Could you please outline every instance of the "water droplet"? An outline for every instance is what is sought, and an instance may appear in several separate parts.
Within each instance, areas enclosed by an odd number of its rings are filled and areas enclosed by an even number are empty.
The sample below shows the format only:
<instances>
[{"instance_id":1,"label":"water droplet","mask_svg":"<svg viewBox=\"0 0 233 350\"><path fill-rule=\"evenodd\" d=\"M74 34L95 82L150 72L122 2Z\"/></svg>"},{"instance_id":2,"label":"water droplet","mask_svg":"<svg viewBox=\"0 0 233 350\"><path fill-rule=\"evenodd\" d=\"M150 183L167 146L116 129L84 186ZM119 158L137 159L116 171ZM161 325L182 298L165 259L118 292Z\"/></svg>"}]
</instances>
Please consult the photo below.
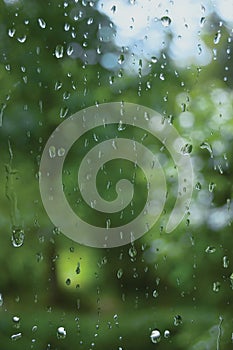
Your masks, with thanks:
<instances>
[{"instance_id":1,"label":"water droplet","mask_svg":"<svg viewBox=\"0 0 233 350\"><path fill-rule=\"evenodd\" d=\"M78 262L76 270L76 274L80 274L81 270L80 266L80 262Z\"/></svg>"},{"instance_id":2,"label":"water droplet","mask_svg":"<svg viewBox=\"0 0 233 350\"><path fill-rule=\"evenodd\" d=\"M214 39L214 43L215 45L219 43L221 38L221 34L219 30L215 35Z\"/></svg>"},{"instance_id":3,"label":"water droplet","mask_svg":"<svg viewBox=\"0 0 233 350\"><path fill-rule=\"evenodd\" d=\"M147 89L151 89L151 84L148 80L146 83L146 85Z\"/></svg>"},{"instance_id":4,"label":"water droplet","mask_svg":"<svg viewBox=\"0 0 233 350\"><path fill-rule=\"evenodd\" d=\"M61 58L63 57L64 51L64 47L61 45L57 45L55 49L55 54L56 58L60 59Z\"/></svg>"},{"instance_id":5,"label":"water droplet","mask_svg":"<svg viewBox=\"0 0 233 350\"><path fill-rule=\"evenodd\" d=\"M69 23L65 23L64 28L65 31L69 31L70 27L70 24Z\"/></svg>"},{"instance_id":6,"label":"water droplet","mask_svg":"<svg viewBox=\"0 0 233 350\"><path fill-rule=\"evenodd\" d=\"M218 292L219 292L221 285L219 281L217 281L213 283L213 291L217 293Z\"/></svg>"},{"instance_id":7,"label":"water droplet","mask_svg":"<svg viewBox=\"0 0 233 350\"><path fill-rule=\"evenodd\" d=\"M16 341L20 339L21 337L22 339L22 333L16 333L18 334L14 334L11 336L11 340L13 341Z\"/></svg>"},{"instance_id":8,"label":"water droplet","mask_svg":"<svg viewBox=\"0 0 233 350\"><path fill-rule=\"evenodd\" d=\"M60 118L65 118L67 115L69 111L69 108L67 107L62 107L60 110Z\"/></svg>"},{"instance_id":9,"label":"water droplet","mask_svg":"<svg viewBox=\"0 0 233 350\"><path fill-rule=\"evenodd\" d=\"M52 231L54 235L59 235L61 232L59 227L55 226L53 229L53 231Z\"/></svg>"},{"instance_id":10,"label":"water droplet","mask_svg":"<svg viewBox=\"0 0 233 350\"><path fill-rule=\"evenodd\" d=\"M192 151L193 146L190 144L186 144L181 148L181 152L185 155L187 155L191 153Z\"/></svg>"},{"instance_id":11,"label":"water droplet","mask_svg":"<svg viewBox=\"0 0 233 350\"><path fill-rule=\"evenodd\" d=\"M177 326L181 325L182 323L182 317L180 315L176 315L175 317L174 315L174 325Z\"/></svg>"},{"instance_id":12,"label":"water droplet","mask_svg":"<svg viewBox=\"0 0 233 350\"><path fill-rule=\"evenodd\" d=\"M16 31L15 28L10 28L8 31L8 33L9 37L13 37L14 36Z\"/></svg>"},{"instance_id":13,"label":"water droplet","mask_svg":"<svg viewBox=\"0 0 233 350\"><path fill-rule=\"evenodd\" d=\"M49 154L50 158L55 158L56 156L56 148L54 146L50 146L49 149Z\"/></svg>"},{"instance_id":14,"label":"water droplet","mask_svg":"<svg viewBox=\"0 0 233 350\"><path fill-rule=\"evenodd\" d=\"M216 184L212 182L209 184L209 192L211 192L211 194L216 186Z\"/></svg>"},{"instance_id":15,"label":"water droplet","mask_svg":"<svg viewBox=\"0 0 233 350\"><path fill-rule=\"evenodd\" d=\"M111 226L111 219L107 218L109 219L106 219L106 227L108 230Z\"/></svg>"},{"instance_id":16,"label":"water droplet","mask_svg":"<svg viewBox=\"0 0 233 350\"><path fill-rule=\"evenodd\" d=\"M18 42L23 43L25 42L27 38L25 34L24 36L20 37L17 38Z\"/></svg>"},{"instance_id":17,"label":"water droplet","mask_svg":"<svg viewBox=\"0 0 233 350\"><path fill-rule=\"evenodd\" d=\"M61 83L63 82L57 81L55 84L55 89L56 91L60 90L63 84Z\"/></svg>"},{"instance_id":18,"label":"water droplet","mask_svg":"<svg viewBox=\"0 0 233 350\"><path fill-rule=\"evenodd\" d=\"M70 278L67 278L65 284L66 282L67 287L68 286L72 283L71 282Z\"/></svg>"},{"instance_id":19,"label":"water droplet","mask_svg":"<svg viewBox=\"0 0 233 350\"><path fill-rule=\"evenodd\" d=\"M230 264L229 258L226 256L224 256L223 259L223 266L224 268L228 268L229 266L229 262Z\"/></svg>"},{"instance_id":20,"label":"water droplet","mask_svg":"<svg viewBox=\"0 0 233 350\"><path fill-rule=\"evenodd\" d=\"M46 27L46 22L43 20L45 19L39 18L38 21L39 26L43 29Z\"/></svg>"},{"instance_id":21,"label":"water droplet","mask_svg":"<svg viewBox=\"0 0 233 350\"><path fill-rule=\"evenodd\" d=\"M159 294L157 290L154 290L152 294L154 298L157 298Z\"/></svg>"},{"instance_id":22,"label":"water droplet","mask_svg":"<svg viewBox=\"0 0 233 350\"><path fill-rule=\"evenodd\" d=\"M13 227L12 232L12 238L11 236L12 245L15 247L21 247L23 245L25 236L24 231L21 227Z\"/></svg>"},{"instance_id":23,"label":"water droplet","mask_svg":"<svg viewBox=\"0 0 233 350\"><path fill-rule=\"evenodd\" d=\"M233 290L233 272L230 276L230 281L231 287Z\"/></svg>"},{"instance_id":24,"label":"water droplet","mask_svg":"<svg viewBox=\"0 0 233 350\"><path fill-rule=\"evenodd\" d=\"M12 318L14 322L18 323L20 321L20 317L18 316L13 316L13 318Z\"/></svg>"},{"instance_id":25,"label":"water droplet","mask_svg":"<svg viewBox=\"0 0 233 350\"><path fill-rule=\"evenodd\" d=\"M159 330L157 329L156 329L152 331L150 337L152 342L155 343L159 343L161 339L161 334Z\"/></svg>"},{"instance_id":26,"label":"water droplet","mask_svg":"<svg viewBox=\"0 0 233 350\"><path fill-rule=\"evenodd\" d=\"M195 187L197 191L198 189L198 191L201 190L202 187L200 182L197 182Z\"/></svg>"},{"instance_id":27,"label":"water droplet","mask_svg":"<svg viewBox=\"0 0 233 350\"><path fill-rule=\"evenodd\" d=\"M87 24L90 25L94 22L94 20L91 16L87 21Z\"/></svg>"},{"instance_id":28,"label":"water droplet","mask_svg":"<svg viewBox=\"0 0 233 350\"><path fill-rule=\"evenodd\" d=\"M61 157L65 155L65 149L61 147L61 148L58 149L58 156Z\"/></svg>"},{"instance_id":29,"label":"water droplet","mask_svg":"<svg viewBox=\"0 0 233 350\"><path fill-rule=\"evenodd\" d=\"M163 16L161 19L162 24L164 27L168 27L171 23L171 18L167 16Z\"/></svg>"},{"instance_id":30,"label":"water droplet","mask_svg":"<svg viewBox=\"0 0 233 350\"><path fill-rule=\"evenodd\" d=\"M206 21L206 18L205 17L201 17L200 22L200 26L203 27Z\"/></svg>"},{"instance_id":31,"label":"water droplet","mask_svg":"<svg viewBox=\"0 0 233 350\"><path fill-rule=\"evenodd\" d=\"M135 258L137 254L137 251L135 247L133 246L131 247L130 247L129 251L129 255L131 258Z\"/></svg>"},{"instance_id":32,"label":"water droplet","mask_svg":"<svg viewBox=\"0 0 233 350\"><path fill-rule=\"evenodd\" d=\"M162 74L161 72L159 76L160 80L164 81L165 79L163 72Z\"/></svg>"},{"instance_id":33,"label":"water droplet","mask_svg":"<svg viewBox=\"0 0 233 350\"><path fill-rule=\"evenodd\" d=\"M126 124L123 124L122 120L120 120L118 126L118 131L122 131L126 129Z\"/></svg>"},{"instance_id":34,"label":"water droplet","mask_svg":"<svg viewBox=\"0 0 233 350\"><path fill-rule=\"evenodd\" d=\"M120 64L124 64L123 63L125 59L123 54L121 54L118 59L118 63Z\"/></svg>"},{"instance_id":35,"label":"water droplet","mask_svg":"<svg viewBox=\"0 0 233 350\"><path fill-rule=\"evenodd\" d=\"M158 59L154 56L151 57L151 62L154 64L158 62Z\"/></svg>"},{"instance_id":36,"label":"water droplet","mask_svg":"<svg viewBox=\"0 0 233 350\"><path fill-rule=\"evenodd\" d=\"M112 12L115 13L117 8L116 9L116 5L113 5L111 9Z\"/></svg>"},{"instance_id":37,"label":"water droplet","mask_svg":"<svg viewBox=\"0 0 233 350\"><path fill-rule=\"evenodd\" d=\"M32 328L32 332L36 332L38 328L37 324L36 326L35 324Z\"/></svg>"},{"instance_id":38,"label":"water droplet","mask_svg":"<svg viewBox=\"0 0 233 350\"><path fill-rule=\"evenodd\" d=\"M110 76L109 78L109 82L111 86L114 82L114 78L115 80L114 76Z\"/></svg>"},{"instance_id":39,"label":"water droplet","mask_svg":"<svg viewBox=\"0 0 233 350\"><path fill-rule=\"evenodd\" d=\"M118 269L117 273L117 277L119 280L122 276L123 274L123 270L121 267L120 269Z\"/></svg>"},{"instance_id":40,"label":"water droplet","mask_svg":"<svg viewBox=\"0 0 233 350\"><path fill-rule=\"evenodd\" d=\"M216 250L216 248L212 246L208 246L205 251L207 253L214 253Z\"/></svg>"},{"instance_id":41,"label":"water droplet","mask_svg":"<svg viewBox=\"0 0 233 350\"><path fill-rule=\"evenodd\" d=\"M170 331L169 330L165 330L164 333L164 338L169 338L170 336Z\"/></svg>"},{"instance_id":42,"label":"water droplet","mask_svg":"<svg viewBox=\"0 0 233 350\"><path fill-rule=\"evenodd\" d=\"M212 159L213 157L213 152L212 148L210 144L206 142L203 142L200 146L201 149L207 149L209 152L211 156Z\"/></svg>"},{"instance_id":43,"label":"water droplet","mask_svg":"<svg viewBox=\"0 0 233 350\"><path fill-rule=\"evenodd\" d=\"M67 55L70 56L71 56L74 51L73 46L71 45L69 45L67 49Z\"/></svg>"},{"instance_id":44,"label":"water droplet","mask_svg":"<svg viewBox=\"0 0 233 350\"><path fill-rule=\"evenodd\" d=\"M65 339L66 337L66 333L67 335L65 328L61 326L59 328L58 326L57 333L57 338L60 339Z\"/></svg>"},{"instance_id":45,"label":"water droplet","mask_svg":"<svg viewBox=\"0 0 233 350\"><path fill-rule=\"evenodd\" d=\"M3 304L3 297L1 293L0 294L0 308Z\"/></svg>"}]
</instances>

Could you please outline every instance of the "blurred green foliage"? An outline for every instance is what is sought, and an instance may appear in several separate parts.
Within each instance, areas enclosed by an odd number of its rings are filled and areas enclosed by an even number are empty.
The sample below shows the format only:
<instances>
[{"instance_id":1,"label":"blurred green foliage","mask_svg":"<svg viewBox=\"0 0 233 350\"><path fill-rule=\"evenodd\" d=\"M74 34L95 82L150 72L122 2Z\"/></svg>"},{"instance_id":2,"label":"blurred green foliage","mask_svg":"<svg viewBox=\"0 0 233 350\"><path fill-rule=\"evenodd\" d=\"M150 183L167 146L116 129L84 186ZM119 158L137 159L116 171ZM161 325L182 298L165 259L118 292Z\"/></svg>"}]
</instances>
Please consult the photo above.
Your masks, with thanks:
<instances>
[{"instance_id":1,"label":"blurred green foliage","mask_svg":"<svg viewBox=\"0 0 233 350\"><path fill-rule=\"evenodd\" d=\"M156 64L152 64L147 74L141 74L139 65L138 73L129 74L123 65L113 72L101 66L101 56L107 52L121 53L121 49L112 42L100 42L98 35L100 25L111 25L110 20L98 11L90 1L26 1L0 2L0 113L2 124L0 131L0 191L1 229L0 261L1 265L0 290L3 300L0 310L0 349L118 349L207 349L231 349L233 328L232 307L232 284L230 277L233 271L232 210L232 158L233 112L231 41L231 34L223 22L221 41L215 46L214 38L219 27L219 19L216 14L208 19L209 29L203 37L210 49L217 49L217 58L204 67L189 64L184 68L178 68L169 56L169 47L166 48ZM162 150L158 141L149 136L143 141L145 145L163 156L164 166L168 174L168 200L162 217L152 230L134 244L114 249L95 249L81 246L65 237L49 220L41 202L38 183L40 158L45 144L52 131L66 118L81 109L101 102L126 101L147 106L158 111L171 121L192 146L192 153L195 175L195 186L190 213L173 233L168 235L162 230L176 198L175 168L166 150ZM123 167L126 176L132 179L136 170L138 194L135 194L135 214L141 207L146 189L142 172L122 161L106 165L104 174L100 172L97 183L102 194L114 198L114 184L119 178L119 167ZM84 136L90 144L84 148L84 137L71 151L65 162L64 182L67 198L74 207L78 194L75 190L77 164L95 143L93 131ZM12 205L23 221L16 221L25 233L21 247L15 248L12 244L12 233L15 223L12 217ZM157 344L151 343L150 334L156 327L162 332L169 328L171 336ZM67 54L70 42L76 42L83 50L82 56L74 58ZM83 207L81 214L101 226L105 219ZM127 128L120 134L140 141L143 137L142 131ZM58 326L64 326L68 335L63 339L57 339ZM95 64L90 63L87 50L97 51ZM105 138L105 130L95 130L100 141ZM182 316L182 325L174 325L175 315ZM193 119L193 125L186 127L179 121ZM113 126L108 135L116 137L118 128ZM11 336L20 332L23 336L15 341L11 341ZM127 221L131 219L131 212L126 210L123 217ZM20 316L20 326L14 323L12 316ZM108 194L105 187L110 177L112 185ZM164 80L158 78L163 68ZM120 217L114 216L116 226ZM94 19L90 26L88 18Z\"/></svg>"}]
</instances>

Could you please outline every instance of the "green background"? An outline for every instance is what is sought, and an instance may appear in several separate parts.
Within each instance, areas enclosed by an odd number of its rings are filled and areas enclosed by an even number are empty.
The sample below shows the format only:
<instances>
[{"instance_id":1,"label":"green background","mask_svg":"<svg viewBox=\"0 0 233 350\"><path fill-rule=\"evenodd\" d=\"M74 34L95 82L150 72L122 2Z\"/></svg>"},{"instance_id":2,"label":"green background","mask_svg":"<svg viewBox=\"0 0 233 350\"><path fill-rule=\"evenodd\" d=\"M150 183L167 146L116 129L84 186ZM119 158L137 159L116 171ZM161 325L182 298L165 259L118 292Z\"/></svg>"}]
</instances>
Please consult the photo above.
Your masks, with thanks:
<instances>
[{"instance_id":1,"label":"green background","mask_svg":"<svg viewBox=\"0 0 233 350\"><path fill-rule=\"evenodd\" d=\"M180 350L231 349L233 329L232 303L233 281L230 277L233 272L232 207L232 157L233 125L232 112L233 96L232 91L233 75L231 29L214 13L208 17L201 36L208 48L217 50L216 60L203 67L189 63L181 69L169 56L169 42L156 63L138 59L136 74L128 74L127 63L130 55L112 42L102 42L98 35L99 25L111 26L110 20L96 9L96 4L89 1L67 1L67 6L61 1L32 1L26 0L8 4L0 0L0 114L2 121L0 132L0 290L3 300L0 307L0 348L5 350L30 349L164 349ZM100 103L122 101L144 105L158 111L173 124L192 147L191 154L194 166L195 186L190 211L175 231L170 234L164 233L163 226L168 218L176 197L176 171L167 151L162 149L158 141L149 137L143 143L160 154L167 177L168 196L164 212L154 228L134 244L112 249L96 249L82 246L68 239L53 226L42 205L38 184L40 158L47 140L52 132L63 120L81 109ZM82 140L71 151L65 165L64 182L70 202L75 206L77 195L75 179L77 163L87 153ZM132 180L135 170L132 165L122 161L107 165L98 182L100 192L107 195L106 188L110 178L109 200L114 196L114 185L119 177L117 169L124 168L125 176ZM88 63L88 56L75 59L66 54L70 43L75 41L85 49L98 51L96 64ZM113 72L101 66L101 57L108 51L124 57L124 62ZM138 196L133 208L136 214L142 204L146 186L141 171L136 169ZM103 219L82 206L82 215L101 225ZM189 111L194 117L193 127L186 128L179 122L181 113L190 118ZM126 136L139 141L142 137L141 131L128 129L123 131ZM157 327L161 332L161 341L157 344L151 343L150 332ZM89 146L96 144L94 131L85 136ZM57 328L63 326L67 333L64 339L57 338ZM17 231L14 238L21 246L17 248L12 245L13 230ZM221 31L221 39L217 45L214 41L217 31ZM22 332L22 337L14 342L10 336ZM175 326L174 318L181 315L182 323ZM167 329L171 331L170 337L165 339L162 332ZM127 222L133 213L125 211L124 218ZM104 129L97 131L99 139L104 138ZM144 65L150 68L147 74L141 74ZM38 18L43 18L47 26L39 25ZM69 13L81 14L77 21ZM19 324L12 319L15 315L21 318ZM56 49L64 54L56 58ZM88 25L88 18L93 18L93 23ZM165 77L165 81L159 78L161 72ZM64 31L65 23L70 28Z\"/></svg>"}]
</instances>

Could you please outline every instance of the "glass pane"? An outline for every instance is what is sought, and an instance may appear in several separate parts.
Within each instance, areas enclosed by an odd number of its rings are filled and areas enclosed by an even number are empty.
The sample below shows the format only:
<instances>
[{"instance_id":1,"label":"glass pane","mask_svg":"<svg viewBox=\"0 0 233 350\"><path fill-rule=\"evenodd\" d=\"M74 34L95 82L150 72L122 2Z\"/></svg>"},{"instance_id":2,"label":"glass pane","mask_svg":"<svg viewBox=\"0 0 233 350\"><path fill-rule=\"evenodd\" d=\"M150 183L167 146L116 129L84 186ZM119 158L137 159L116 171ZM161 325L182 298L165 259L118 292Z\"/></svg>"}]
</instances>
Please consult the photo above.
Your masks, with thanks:
<instances>
[{"instance_id":1,"label":"glass pane","mask_svg":"<svg viewBox=\"0 0 233 350\"><path fill-rule=\"evenodd\" d=\"M0 199L1 221L0 258L2 269L0 280L0 341L2 349L112 349L125 350L148 348L196 350L211 349L230 349L233 341L232 304L233 275L232 254L232 164L231 155L233 126L232 61L233 9L231 0L175 1L139 0L97 1L79 0L56 1L3 0L0 5L0 152Z\"/></svg>"}]
</instances>

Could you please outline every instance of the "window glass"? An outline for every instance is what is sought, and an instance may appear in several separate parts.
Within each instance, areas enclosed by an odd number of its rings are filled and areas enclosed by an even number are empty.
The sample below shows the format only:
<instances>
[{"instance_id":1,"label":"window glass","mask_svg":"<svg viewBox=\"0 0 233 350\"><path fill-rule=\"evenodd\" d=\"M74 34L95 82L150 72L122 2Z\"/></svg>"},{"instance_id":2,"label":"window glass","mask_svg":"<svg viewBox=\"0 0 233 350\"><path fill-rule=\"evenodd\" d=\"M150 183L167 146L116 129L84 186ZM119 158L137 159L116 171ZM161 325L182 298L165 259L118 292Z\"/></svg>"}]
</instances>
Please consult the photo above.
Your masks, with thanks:
<instances>
[{"instance_id":1,"label":"window glass","mask_svg":"<svg viewBox=\"0 0 233 350\"><path fill-rule=\"evenodd\" d=\"M233 124L232 62L233 8L231 0L178 1L136 0L79 0L53 1L5 0L0 3L0 233L0 260L2 270L0 280L0 343L2 349L127 349L231 349L233 341L232 302L233 277L232 204L232 146Z\"/></svg>"}]
</instances>

